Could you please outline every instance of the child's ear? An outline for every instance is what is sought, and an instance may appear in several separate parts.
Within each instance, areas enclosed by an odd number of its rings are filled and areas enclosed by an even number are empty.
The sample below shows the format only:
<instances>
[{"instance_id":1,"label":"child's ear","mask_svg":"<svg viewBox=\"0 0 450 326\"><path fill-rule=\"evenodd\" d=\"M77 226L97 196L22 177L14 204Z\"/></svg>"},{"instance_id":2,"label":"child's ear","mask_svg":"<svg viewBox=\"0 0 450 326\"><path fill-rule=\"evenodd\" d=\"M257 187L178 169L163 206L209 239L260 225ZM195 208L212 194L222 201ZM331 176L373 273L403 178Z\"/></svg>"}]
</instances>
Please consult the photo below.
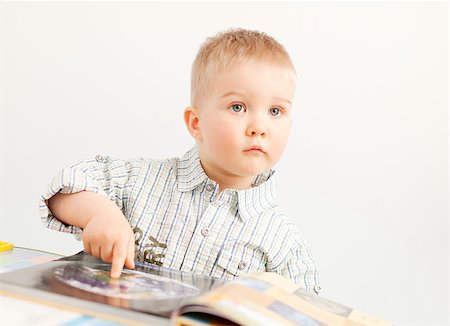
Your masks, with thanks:
<instances>
[{"instance_id":1,"label":"child's ear","mask_svg":"<svg viewBox=\"0 0 450 326\"><path fill-rule=\"evenodd\" d=\"M199 126L200 122L198 114L198 109L194 107L190 106L184 110L184 120L187 128L192 137L198 140L201 140L201 134Z\"/></svg>"}]
</instances>

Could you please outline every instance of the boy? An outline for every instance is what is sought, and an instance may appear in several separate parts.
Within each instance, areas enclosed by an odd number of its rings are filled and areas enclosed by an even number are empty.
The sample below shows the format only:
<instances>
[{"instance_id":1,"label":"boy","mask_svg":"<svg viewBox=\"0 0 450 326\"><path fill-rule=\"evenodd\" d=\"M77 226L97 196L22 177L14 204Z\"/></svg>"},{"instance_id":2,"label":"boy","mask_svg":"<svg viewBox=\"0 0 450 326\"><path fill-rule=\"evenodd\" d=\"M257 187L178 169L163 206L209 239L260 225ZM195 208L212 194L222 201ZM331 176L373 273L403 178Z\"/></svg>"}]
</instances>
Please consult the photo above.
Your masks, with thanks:
<instances>
[{"instance_id":1,"label":"boy","mask_svg":"<svg viewBox=\"0 0 450 326\"><path fill-rule=\"evenodd\" d=\"M97 155L94 160L86 160L65 168L56 176L41 200L41 217L49 228L72 233L82 238L85 252L112 264L111 277L118 277L123 267L134 268L134 259L184 271L225 278L234 278L253 271L269 271L278 273L291 279L301 286L316 293L320 291L316 268L307 246L292 223L275 203L276 178L272 168L280 158L287 142L291 124L291 109L295 86L295 70L288 54L278 42L264 33L236 28L208 39L201 47L192 67L191 104L184 112L184 122L197 145L182 157L163 160L135 159L126 161Z\"/></svg>"}]
</instances>

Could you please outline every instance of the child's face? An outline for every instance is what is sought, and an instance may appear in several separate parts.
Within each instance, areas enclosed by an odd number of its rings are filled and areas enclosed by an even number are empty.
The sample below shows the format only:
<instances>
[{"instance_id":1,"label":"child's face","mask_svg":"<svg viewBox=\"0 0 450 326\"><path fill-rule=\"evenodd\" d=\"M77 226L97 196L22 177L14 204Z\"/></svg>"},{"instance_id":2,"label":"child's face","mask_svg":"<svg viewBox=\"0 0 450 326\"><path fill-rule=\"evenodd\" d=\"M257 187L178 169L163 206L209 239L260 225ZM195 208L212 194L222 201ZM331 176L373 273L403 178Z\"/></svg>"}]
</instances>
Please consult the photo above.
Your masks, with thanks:
<instances>
[{"instance_id":1,"label":"child's face","mask_svg":"<svg viewBox=\"0 0 450 326\"><path fill-rule=\"evenodd\" d=\"M242 188L242 180L250 182L257 174L267 171L273 167L280 158L287 143L292 121L291 114L291 105L295 88L295 76L292 71L274 64L250 60L224 69L214 77L200 102L199 108L193 109L198 119L198 132L191 132L196 139L199 147L200 158L206 173L220 183L221 178L233 180Z\"/></svg>"}]
</instances>

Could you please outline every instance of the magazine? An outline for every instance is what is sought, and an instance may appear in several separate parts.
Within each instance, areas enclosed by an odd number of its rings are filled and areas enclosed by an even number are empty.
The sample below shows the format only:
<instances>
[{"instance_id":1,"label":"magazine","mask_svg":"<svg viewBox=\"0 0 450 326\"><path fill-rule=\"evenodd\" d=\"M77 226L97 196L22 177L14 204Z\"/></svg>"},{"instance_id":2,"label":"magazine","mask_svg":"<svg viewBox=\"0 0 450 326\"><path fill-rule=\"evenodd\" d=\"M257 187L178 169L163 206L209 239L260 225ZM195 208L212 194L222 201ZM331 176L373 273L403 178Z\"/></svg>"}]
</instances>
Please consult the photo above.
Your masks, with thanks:
<instances>
[{"instance_id":1,"label":"magazine","mask_svg":"<svg viewBox=\"0 0 450 326\"><path fill-rule=\"evenodd\" d=\"M44 293L52 294L50 301L60 300L61 296L79 299L86 301L93 302L133 311L161 316L169 318L173 310L184 304L187 300L209 291L225 282L221 279L191 274L154 265L137 262L134 270L124 269L118 280L110 277L111 264L105 263L81 251L80 253L49 262L22 269L0 274L0 291L6 285L12 285L15 289L26 288L33 291L26 291L27 295L31 295L38 298ZM89 305L89 307L98 307L98 305ZM100 312L105 312L102 308Z\"/></svg>"},{"instance_id":2,"label":"magazine","mask_svg":"<svg viewBox=\"0 0 450 326\"><path fill-rule=\"evenodd\" d=\"M27 289L26 294L36 298L43 298L55 302L65 302L67 306L88 307L82 312L96 316L100 312L103 317L113 314L122 318L127 317L124 323L147 323L155 320L141 318L145 314L165 317L168 324L179 325L308 325L384 326L392 324L364 314L301 289L289 280L273 273L261 272L255 273L227 282L222 279L188 273L149 264L136 263L135 269L131 270L125 268L118 279L111 279L110 274L110 265L82 252L75 255L23 269L5 273L0 275L0 290L4 290L7 284L9 290Z\"/></svg>"},{"instance_id":3,"label":"magazine","mask_svg":"<svg viewBox=\"0 0 450 326\"><path fill-rule=\"evenodd\" d=\"M173 324L179 326L184 325L188 326L207 325L307 325L354 326L387 326L392 324L386 321L361 313L343 305L324 298L300 288L291 281L275 273L257 272L234 280L218 288L208 292L194 299L187 304L175 310L172 314Z\"/></svg>"}]
</instances>

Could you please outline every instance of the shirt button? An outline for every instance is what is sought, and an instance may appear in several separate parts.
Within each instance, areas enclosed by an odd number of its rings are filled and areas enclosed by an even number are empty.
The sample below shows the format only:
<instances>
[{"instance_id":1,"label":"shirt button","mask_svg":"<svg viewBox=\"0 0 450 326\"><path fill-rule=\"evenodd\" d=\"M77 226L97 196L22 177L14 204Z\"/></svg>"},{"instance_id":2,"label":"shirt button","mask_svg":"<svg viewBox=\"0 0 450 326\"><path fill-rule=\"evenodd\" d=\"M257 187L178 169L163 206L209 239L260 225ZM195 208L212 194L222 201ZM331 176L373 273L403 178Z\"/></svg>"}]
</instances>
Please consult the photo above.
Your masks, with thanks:
<instances>
[{"instance_id":1,"label":"shirt button","mask_svg":"<svg viewBox=\"0 0 450 326\"><path fill-rule=\"evenodd\" d=\"M207 183L206 190L208 191L212 191L214 189L214 185L210 183L208 185Z\"/></svg>"},{"instance_id":2,"label":"shirt button","mask_svg":"<svg viewBox=\"0 0 450 326\"><path fill-rule=\"evenodd\" d=\"M247 265L246 263L247 262L241 261L238 266L238 269L241 270L245 269Z\"/></svg>"},{"instance_id":3,"label":"shirt button","mask_svg":"<svg viewBox=\"0 0 450 326\"><path fill-rule=\"evenodd\" d=\"M105 157L101 155L96 155L96 157L95 158L97 162L102 163L106 163L108 162L108 158L107 156Z\"/></svg>"},{"instance_id":4,"label":"shirt button","mask_svg":"<svg viewBox=\"0 0 450 326\"><path fill-rule=\"evenodd\" d=\"M315 287L314 285L314 290L318 295L321 291L322 290L320 285L316 285Z\"/></svg>"},{"instance_id":5,"label":"shirt button","mask_svg":"<svg viewBox=\"0 0 450 326\"><path fill-rule=\"evenodd\" d=\"M207 228L205 228L201 230L201 232L202 236L206 237L209 233L209 229Z\"/></svg>"}]
</instances>

